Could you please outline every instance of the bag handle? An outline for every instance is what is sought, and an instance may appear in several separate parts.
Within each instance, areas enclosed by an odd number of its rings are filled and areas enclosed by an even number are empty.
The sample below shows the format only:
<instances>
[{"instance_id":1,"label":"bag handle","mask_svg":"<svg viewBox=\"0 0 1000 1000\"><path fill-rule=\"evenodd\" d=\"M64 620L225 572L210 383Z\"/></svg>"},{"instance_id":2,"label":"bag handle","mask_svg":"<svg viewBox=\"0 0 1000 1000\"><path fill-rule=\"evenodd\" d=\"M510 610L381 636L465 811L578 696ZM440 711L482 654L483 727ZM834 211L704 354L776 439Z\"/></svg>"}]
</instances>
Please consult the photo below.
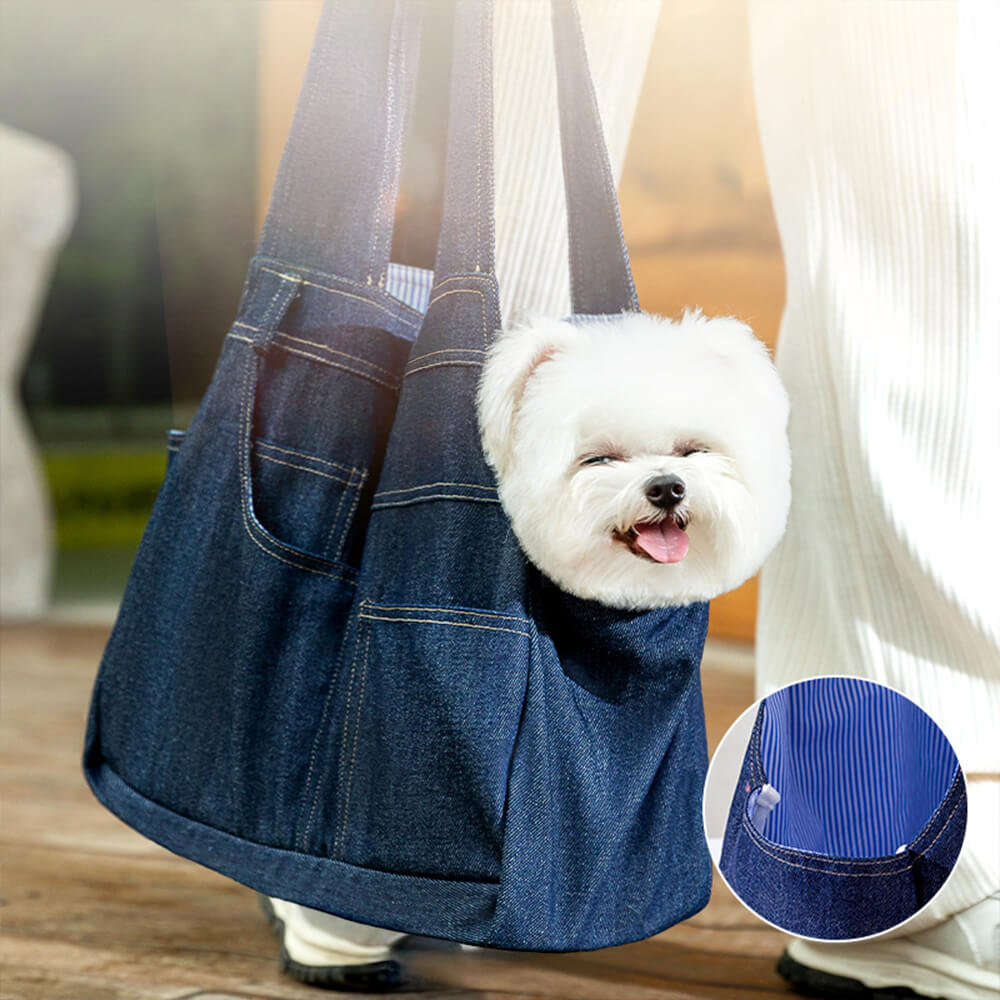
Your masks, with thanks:
<instances>
[{"instance_id":1,"label":"bag handle","mask_svg":"<svg viewBox=\"0 0 1000 1000\"><path fill-rule=\"evenodd\" d=\"M621 226L616 194L575 0L551 0L562 156L569 236L570 282L574 314L614 314L639 308ZM435 265L435 283L455 275L493 271L495 247L494 218L492 60L492 3L488 0L461 0L456 6L443 216Z\"/></svg>"},{"instance_id":2,"label":"bag handle","mask_svg":"<svg viewBox=\"0 0 1000 1000\"><path fill-rule=\"evenodd\" d=\"M383 285L390 257L395 206L399 185L402 143L414 82L419 47L420 19L418 6L403 0L329 0L324 4L292 127L284 150L256 253L293 265L343 277L364 285Z\"/></svg>"},{"instance_id":3,"label":"bag handle","mask_svg":"<svg viewBox=\"0 0 1000 1000\"><path fill-rule=\"evenodd\" d=\"M552 19L556 66L562 157L567 216L572 311L576 314L603 314L640 310L621 224L617 196L577 7L575 0L552 0Z\"/></svg>"},{"instance_id":4,"label":"bag handle","mask_svg":"<svg viewBox=\"0 0 1000 1000\"><path fill-rule=\"evenodd\" d=\"M474 273L493 274L495 256L494 204L492 64L492 0L452 0L454 9L452 53L442 217L434 268L436 285L453 276Z\"/></svg>"}]
</instances>

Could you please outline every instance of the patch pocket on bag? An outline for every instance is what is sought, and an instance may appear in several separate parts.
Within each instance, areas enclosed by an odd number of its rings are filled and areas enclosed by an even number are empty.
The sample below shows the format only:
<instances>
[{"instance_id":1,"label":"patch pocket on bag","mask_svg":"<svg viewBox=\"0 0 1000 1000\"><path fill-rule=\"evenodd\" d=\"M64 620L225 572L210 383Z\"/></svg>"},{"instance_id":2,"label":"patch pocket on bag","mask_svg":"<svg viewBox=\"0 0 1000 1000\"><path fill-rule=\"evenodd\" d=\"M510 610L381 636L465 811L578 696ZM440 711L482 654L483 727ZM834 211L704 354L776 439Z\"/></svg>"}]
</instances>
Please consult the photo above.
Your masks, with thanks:
<instances>
[{"instance_id":1,"label":"patch pocket on bag","mask_svg":"<svg viewBox=\"0 0 1000 1000\"><path fill-rule=\"evenodd\" d=\"M308 553L333 561L341 560L367 474L359 468L317 457L283 445L257 438L252 441L251 458L254 513L264 528L285 542Z\"/></svg>"},{"instance_id":2,"label":"patch pocket on bag","mask_svg":"<svg viewBox=\"0 0 1000 1000\"><path fill-rule=\"evenodd\" d=\"M375 604L365 600L360 605L341 744L344 750L338 783L342 802L333 855L363 867L427 877L490 882L498 880L507 803L510 764L523 706L533 627L527 619L471 608Z\"/></svg>"},{"instance_id":3,"label":"patch pocket on bag","mask_svg":"<svg viewBox=\"0 0 1000 1000\"><path fill-rule=\"evenodd\" d=\"M257 543L280 561L316 572L356 570L361 559L373 483L377 479L398 396L389 366L402 365L410 345L386 332L368 327L338 326L323 331L324 343L279 332L266 352L247 351L243 393L243 427L240 441L245 524Z\"/></svg>"}]
</instances>

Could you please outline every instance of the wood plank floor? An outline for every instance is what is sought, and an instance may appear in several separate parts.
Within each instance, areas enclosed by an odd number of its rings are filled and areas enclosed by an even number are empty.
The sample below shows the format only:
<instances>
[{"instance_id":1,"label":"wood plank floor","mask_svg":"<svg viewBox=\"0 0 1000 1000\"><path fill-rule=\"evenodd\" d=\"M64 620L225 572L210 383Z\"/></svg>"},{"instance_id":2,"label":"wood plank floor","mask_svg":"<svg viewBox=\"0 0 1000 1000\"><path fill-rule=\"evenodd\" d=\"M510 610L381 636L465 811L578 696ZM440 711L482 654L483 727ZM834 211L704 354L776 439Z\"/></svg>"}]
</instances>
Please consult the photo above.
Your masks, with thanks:
<instances>
[{"instance_id":1,"label":"wood plank floor","mask_svg":"<svg viewBox=\"0 0 1000 1000\"><path fill-rule=\"evenodd\" d=\"M12 626L0 631L0 749L0 845L3 868L0 996L5 1000L280 1000L324 995L282 977L276 967L276 945L248 889L172 855L140 837L98 806L84 784L78 763L90 685L107 632L106 627ZM773 968L786 939L748 914L717 879L710 906L699 915L647 942L585 954L551 955L473 951L458 953L414 953L409 965L416 987L396 997L418 994L423 998L647 1000L666 998L775 998L789 995ZM705 689L711 747L752 698L750 676L705 664Z\"/></svg>"}]
</instances>

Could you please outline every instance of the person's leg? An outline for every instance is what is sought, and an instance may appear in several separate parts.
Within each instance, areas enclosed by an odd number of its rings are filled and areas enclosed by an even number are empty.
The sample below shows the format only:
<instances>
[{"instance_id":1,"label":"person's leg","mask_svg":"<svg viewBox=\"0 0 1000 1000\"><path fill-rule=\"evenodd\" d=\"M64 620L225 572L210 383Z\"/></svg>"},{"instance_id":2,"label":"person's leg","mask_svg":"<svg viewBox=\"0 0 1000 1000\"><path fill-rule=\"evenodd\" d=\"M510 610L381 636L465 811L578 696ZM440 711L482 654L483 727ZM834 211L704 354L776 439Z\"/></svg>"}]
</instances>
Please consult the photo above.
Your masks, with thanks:
<instances>
[{"instance_id":1,"label":"person's leg","mask_svg":"<svg viewBox=\"0 0 1000 1000\"><path fill-rule=\"evenodd\" d=\"M404 982L401 968L392 958L394 948L406 935L359 923L276 898L262 898L262 906L272 927L281 940L281 968L301 981L322 987L364 991L397 987Z\"/></svg>"},{"instance_id":2,"label":"person's leg","mask_svg":"<svg viewBox=\"0 0 1000 1000\"><path fill-rule=\"evenodd\" d=\"M1000 5L960 2L909 4L751 0L750 17L754 81L762 140L786 262L788 296L776 358L792 401L793 499L787 534L763 572L757 644L758 693L819 673L853 673L891 685L914 699L938 721L954 744L969 780L969 823L965 848L951 880L925 912L901 930L912 935L962 910L995 926L997 906L979 904L1000 886L1000 746L995 729L1000 716L1000 517L1000 394L996 377L1000 371L1000 126L994 94L1000 91ZM812 946L842 960L858 946Z\"/></svg>"}]
</instances>

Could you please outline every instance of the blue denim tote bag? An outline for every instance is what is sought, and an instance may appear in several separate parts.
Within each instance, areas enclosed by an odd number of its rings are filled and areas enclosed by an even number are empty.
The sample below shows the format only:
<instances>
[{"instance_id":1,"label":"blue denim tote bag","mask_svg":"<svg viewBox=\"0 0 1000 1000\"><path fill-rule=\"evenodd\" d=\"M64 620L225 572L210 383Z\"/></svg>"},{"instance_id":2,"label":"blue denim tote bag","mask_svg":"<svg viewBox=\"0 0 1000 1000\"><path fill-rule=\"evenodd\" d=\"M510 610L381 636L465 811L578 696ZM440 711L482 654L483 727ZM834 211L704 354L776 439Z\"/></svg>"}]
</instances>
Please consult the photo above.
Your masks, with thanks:
<instances>
[{"instance_id":1,"label":"blue denim tote bag","mask_svg":"<svg viewBox=\"0 0 1000 1000\"><path fill-rule=\"evenodd\" d=\"M759 708L732 802L719 867L728 884L747 905L770 922L802 937L850 940L887 930L914 914L941 888L957 860L965 832L967 809L964 777L949 742L934 721L909 699L881 685L851 677L824 677L792 685L764 698Z\"/></svg>"},{"instance_id":2,"label":"blue denim tote bag","mask_svg":"<svg viewBox=\"0 0 1000 1000\"><path fill-rule=\"evenodd\" d=\"M491 16L487 1L456 3L443 219L430 298L423 316L395 296L388 256L402 123L415 49L410 4L344 3L326 9L247 291L206 398L168 470L101 667L90 722L84 767L97 797L125 821L168 848L267 893L369 924L500 947L539 950L589 949L646 938L706 905L712 873L699 815L707 753L698 671L708 616L705 604L638 613L614 610L562 593L527 563L510 529L480 445L474 394L486 349L500 326L493 239ZM600 315L637 307L576 12L571 0L554 0L553 17L571 248L574 312Z\"/></svg>"}]
</instances>

